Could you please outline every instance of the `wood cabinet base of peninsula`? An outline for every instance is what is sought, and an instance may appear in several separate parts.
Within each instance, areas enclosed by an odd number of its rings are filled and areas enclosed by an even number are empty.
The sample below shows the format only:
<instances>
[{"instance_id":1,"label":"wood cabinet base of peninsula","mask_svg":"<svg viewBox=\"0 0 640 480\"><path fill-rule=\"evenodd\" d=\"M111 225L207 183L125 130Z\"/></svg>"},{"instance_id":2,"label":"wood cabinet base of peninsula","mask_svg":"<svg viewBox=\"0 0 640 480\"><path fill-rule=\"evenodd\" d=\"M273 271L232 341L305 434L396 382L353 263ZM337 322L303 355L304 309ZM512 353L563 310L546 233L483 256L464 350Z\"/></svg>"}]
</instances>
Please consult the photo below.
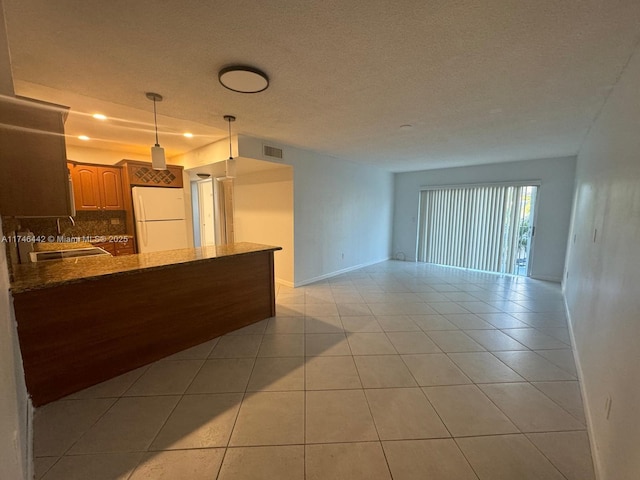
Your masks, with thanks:
<instances>
[{"instance_id":1,"label":"wood cabinet base of peninsula","mask_svg":"<svg viewBox=\"0 0 640 480\"><path fill-rule=\"evenodd\" d=\"M181 264L89 279L75 283L14 294L14 304L27 387L35 406L39 406L239 328L275 315L275 298L273 250Z\"/></svg>"}]
</instances>

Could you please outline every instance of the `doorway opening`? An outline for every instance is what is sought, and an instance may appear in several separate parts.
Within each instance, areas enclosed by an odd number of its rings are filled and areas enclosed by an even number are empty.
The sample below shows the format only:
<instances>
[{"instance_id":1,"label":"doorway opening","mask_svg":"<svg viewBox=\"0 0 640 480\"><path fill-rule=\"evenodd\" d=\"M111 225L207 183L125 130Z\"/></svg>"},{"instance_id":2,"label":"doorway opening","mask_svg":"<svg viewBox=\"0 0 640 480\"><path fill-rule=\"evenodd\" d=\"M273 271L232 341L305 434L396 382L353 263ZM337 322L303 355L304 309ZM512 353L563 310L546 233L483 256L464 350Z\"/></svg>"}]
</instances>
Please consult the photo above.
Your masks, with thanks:
<instances>
[{"instance_id":1,"label":"doorway opening","mask_svg":"<svg viewBox=\"0 0 640 480\"><path fill-rule=\"evenodd\" d=\"M219 177L202 180L192 181L191 186L193 221L194 243L196 247L212 245L222 245L233 242L232 213L232 194L230 186L231 180L224 177Z\"/></svg>"},{"instance_id":2,"label":"doorway opening","mask_svg":"<svg viewBox=\"0 0 640 480\"><path fill-rule=\"evenodd\" d=\"M524 184L477 185L435 187L422 190L420 194L417 246L417 260L423 262L500 273L528 276L530 272L531 260L533 253L533 238L535 231L535 208L538 186L528 183Z\"/></svg>"},{"instance_id":3,"label":"doorway opening","mask_svg":"<svg viewBox=\"0 0 640 480\"><path fill-rule=\"evenodd\" d=\"M214 194L213 181L210 179L197 182L198 192L199 225L200 239L200 246L213 245L216 243L215 225Z\"/></svg>"}]
</instances>

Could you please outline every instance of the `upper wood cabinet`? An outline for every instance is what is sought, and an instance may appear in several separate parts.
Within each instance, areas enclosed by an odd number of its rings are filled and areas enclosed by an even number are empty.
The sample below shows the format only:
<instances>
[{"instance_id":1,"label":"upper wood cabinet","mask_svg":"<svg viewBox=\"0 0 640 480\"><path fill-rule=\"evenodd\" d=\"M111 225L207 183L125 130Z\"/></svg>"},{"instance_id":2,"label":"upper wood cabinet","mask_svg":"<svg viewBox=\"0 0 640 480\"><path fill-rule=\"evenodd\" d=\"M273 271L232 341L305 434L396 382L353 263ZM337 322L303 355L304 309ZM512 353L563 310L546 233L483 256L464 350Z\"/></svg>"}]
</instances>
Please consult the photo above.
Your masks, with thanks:
<instances>
[{"instance_id":1,"label":"upper wood cabinet","mask_svg":"<svg viewBox=\"0 0 640 480\"><path fill-rule=\"evenodd\" d=\"M122 189L122 177L120 168L98 167L98 182L102 197L102 203L105 210L123 210L124 208Z\"/></svg>"},{"instance_id":2,"label":"upper wood cabinet","mask_svg":"<svg viewBox=\"0 0 640 480\"><path fill-rule=\"evenodd\" d=\"M68 112L67 107L41 102L19 97L1 97L0 102L0 214L11 216L67 216L71 214L70 190L66 162L66 150L64 132L64 121Z\"/></svg>"},{"instance_id":3,"label":"upper wood cabinet","mask_svg":"<svg viewBox=\"0 0 640 480\"><path fill-rule=\"evenodd\" d=\"M144 162L124 159L117 163L125 169L126 173L126 183L131 186L175 187L178 188L183 188L183 167L176 165L167 165L166 170L154 170L149 162Z\"/></svg>"},{"instance_id":4,"label":"upper wood cabinet","mask_svg":"<svg viewBox=\"0 0 640 480\"><path fill-rule=\"evenodd\" d=\"M84 164L70 163L69 166L73 180L74 198L76 210L125 210L123 198L121 169L118 167L112 167Z\"/></svg>"},{"instance_id":5,"label":"upper wood cabinet","mask_svg":"<svg viewBox=\"0 0 640 480\"><path fill-rule=\"evenodd\" d=\"M96 210L100 209L100 196L98 184L98 180L97 167L85 165L76 165L70 164L70 169L72 177L74 194L74 199L76 210Z\"/></svg>"}]
</instances>

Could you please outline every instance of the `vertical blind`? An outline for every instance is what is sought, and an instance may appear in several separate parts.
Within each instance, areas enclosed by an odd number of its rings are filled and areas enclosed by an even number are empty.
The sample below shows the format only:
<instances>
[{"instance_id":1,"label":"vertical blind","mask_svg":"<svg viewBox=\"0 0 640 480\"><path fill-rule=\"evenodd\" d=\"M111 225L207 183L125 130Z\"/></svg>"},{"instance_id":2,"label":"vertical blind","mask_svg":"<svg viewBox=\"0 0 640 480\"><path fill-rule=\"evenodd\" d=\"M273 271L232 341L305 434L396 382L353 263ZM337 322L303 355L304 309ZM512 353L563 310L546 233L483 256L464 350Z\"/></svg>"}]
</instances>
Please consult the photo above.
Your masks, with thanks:
<instances>
[{"instance_id":1,"label":"vertical blind","mask_svg":"<svg viewBox=\"0 0 640 480\"><path fill-rule=\"evenodd\" d=\"M526 186L481 186L431 189L421 191L418 237L418 261L502 273L511 273L518 254L518 208Z\"/></svg>"}]
</instances>

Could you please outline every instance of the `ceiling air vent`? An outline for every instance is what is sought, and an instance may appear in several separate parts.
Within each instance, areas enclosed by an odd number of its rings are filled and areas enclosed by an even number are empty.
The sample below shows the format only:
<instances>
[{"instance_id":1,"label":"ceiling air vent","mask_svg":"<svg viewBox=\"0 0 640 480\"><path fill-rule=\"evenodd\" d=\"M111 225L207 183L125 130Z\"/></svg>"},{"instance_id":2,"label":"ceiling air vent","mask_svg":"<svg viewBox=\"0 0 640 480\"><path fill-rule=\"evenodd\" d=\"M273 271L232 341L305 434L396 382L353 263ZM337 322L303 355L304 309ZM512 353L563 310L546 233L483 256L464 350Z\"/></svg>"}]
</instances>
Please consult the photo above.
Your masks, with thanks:
<instances>
[{"instance_id":1,"label":"ceiling air vent","mask_svg":"<svg viewBox=\"0 0 640 480\"><path fill-rule=\"evenodd\" d=\"M281 159L283 158L283 150L279 148L271 146L265 145L263 145L263 152L264 156Z\"/></svg>"}]
</instances>

